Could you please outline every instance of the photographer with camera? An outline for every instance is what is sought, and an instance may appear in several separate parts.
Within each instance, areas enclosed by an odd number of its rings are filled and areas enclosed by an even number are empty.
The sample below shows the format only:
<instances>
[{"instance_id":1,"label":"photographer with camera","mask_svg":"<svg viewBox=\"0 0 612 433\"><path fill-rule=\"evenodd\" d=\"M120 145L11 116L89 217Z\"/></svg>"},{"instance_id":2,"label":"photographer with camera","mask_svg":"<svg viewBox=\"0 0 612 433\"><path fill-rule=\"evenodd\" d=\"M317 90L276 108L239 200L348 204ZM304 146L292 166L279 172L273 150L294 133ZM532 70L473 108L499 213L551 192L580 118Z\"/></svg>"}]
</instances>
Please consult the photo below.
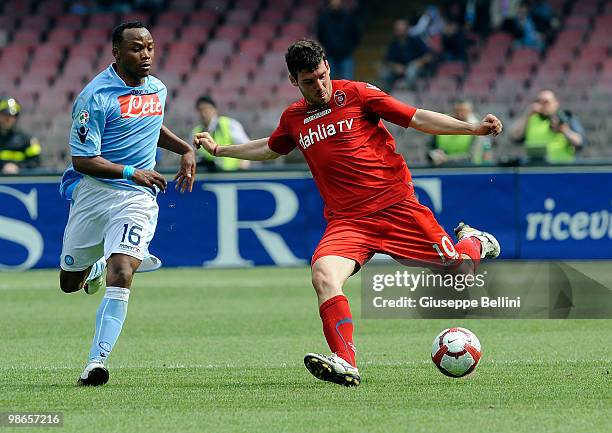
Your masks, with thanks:
<instances>
[{"instance_id":1,"label":"photographer with camera","mask_svg":"<svg viewBox=\"0 0 612 433\"><path fill-rule=\"evenodd\" d=\"M530 162L545 161L553 164L558 163L570 163L575 161L575 155L585 144L585 137L584 130L578 118L569 111L560 109L558 100L553 91L545 90L540 92L535 100L511 127L511 136L514 141L524 143L527 153Z\"/></svg>"}]
</instances>

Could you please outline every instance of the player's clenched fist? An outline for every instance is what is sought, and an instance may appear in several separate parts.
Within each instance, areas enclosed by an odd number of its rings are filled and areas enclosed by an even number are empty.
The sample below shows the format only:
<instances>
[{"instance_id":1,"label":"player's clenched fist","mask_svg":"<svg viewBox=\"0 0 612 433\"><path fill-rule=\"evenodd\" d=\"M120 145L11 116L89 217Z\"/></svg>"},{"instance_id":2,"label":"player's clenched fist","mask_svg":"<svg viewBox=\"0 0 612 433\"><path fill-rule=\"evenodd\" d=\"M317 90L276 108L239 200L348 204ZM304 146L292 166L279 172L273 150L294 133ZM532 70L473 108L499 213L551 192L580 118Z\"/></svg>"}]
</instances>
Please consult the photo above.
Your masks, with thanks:
<instances>
[{"instance_id":1,"label":"player's clenched fist","mask_svg":"<svg viewBox=\"0 0 612 433\"><path fill-rule=\"evenodd\" d=\"M497 136L502 132L503 128L502 122L498 118L492 114L487 114L480 123L477 128L476 135L492 135Z\"/></svg>"},{"instance_id":2,"label":"player's clenched fist","mask_svg":"<svg viewBox=\"0 0 612 433\"><path fill-rule=\"evenodd\" d=\"M216 156L218 147L218 144L214 140L211 135L207 132L203 132L195 134L193 143L196 148L204 148L210 155Z\"/></svg>"},{"instance_id":3,"label":"player's clenched fist","mask_svg":"<svg viewBox=\"0 0 612 433\"><path fill-rule=\"evenodd\" d=\"M132 176L132 179L136 184L150 188L154 190L156 185L162 192L165 192L167 186L167 182L165 178L159 173L153 170L136 170Z\"/></svg>"}]
</instances>

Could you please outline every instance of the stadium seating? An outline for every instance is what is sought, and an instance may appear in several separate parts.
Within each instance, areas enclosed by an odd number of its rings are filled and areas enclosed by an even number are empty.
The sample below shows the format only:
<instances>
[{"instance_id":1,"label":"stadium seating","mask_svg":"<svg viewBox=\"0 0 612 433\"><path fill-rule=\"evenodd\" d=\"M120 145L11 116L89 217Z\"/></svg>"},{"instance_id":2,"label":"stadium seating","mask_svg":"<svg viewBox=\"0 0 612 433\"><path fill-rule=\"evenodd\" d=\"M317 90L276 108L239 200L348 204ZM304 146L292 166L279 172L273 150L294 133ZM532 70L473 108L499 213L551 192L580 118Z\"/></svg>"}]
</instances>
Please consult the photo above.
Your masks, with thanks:
<instances>
[{"instance_id":1,"label":"stadium seating","mask_svg":"<svg viewBox=\"0 0 612 433\"><path fill-rule=\"evenodd\" d=\"M268 133L277 123L279 110L298 96L297 90L288 83L283 54L288 44L299 38L313 35L318 9L323 0L306 3L295 0L169 0L164 10L155 13L139 11L123 13L93 11L86 14L71 13L72 1L38 0L7 0L0 8L0 92L14 94L25 107L22 127L36 132L51 150L45 150L56 169L62 167L71 102L84 84L113 60L110 47L110 31L119 21L138 20L148 25L156 41L157 59L154 72L164 80L170 91L168 118L175 122L178 133L187 139L195 116L193 104L200 94L209 92L218 99L220 108L246 121L247 130ZM478 105L479 112L499 112L508 124L540 88L550 87L558 92L565 105L578 112L584 123L590 125L589 140L594 148L589 154L611 156L612 123L605 122L612 90L612 37L612 0L548 0L561 22L545 52L514 47L512 37L507 33L495 31L472 47L469 63L448 62L440 64L435 75L417 83L408 100L438 110L449 110L452 97L459 95L471 97ZM399 139L406 150L422 152L426 147L426 136L410 132L401 134ZM439 34L430 42L434 49L442 48ZM422 153L411 160L425 160Z\"/></svg>"},{"instance_id":2,"label":"stadium seating","mask_svg":"<svg viewBox=\"0 0 612 433\"><path fill-rule=\"evenodd\" d=\"M296 96L295 89L285 84L286 76L281 53L293 39L309 34L316 8L298 8L293 12L296 18L307 23L284 23L294 5L293 0L282 0L274 3L257 0L215 0L200 2L196 0L181 0L169 2L168 9L157 14L136 11L118 16L113 11L83 15L70 13L69 4L48 0L29 0L20 2L15 1L1 10L0 23L8 33L10 44L1 48L0 65L4 67L0 80L3 91L16 95L29 111L22 119L24 128L39 128L46 146L64 147L65 139L57 128L66 125L65 119L69 114L69 103L92 76L112 61L108 45L111 29L118 21L139 20L149 25L157 46L157 73L167 84L171 96L178 99L180 103L169 101L173 114L179 113L193 120L193 102L200 93L213 92L223 110L243 106L253 108L259 103L269 106L279 106ZM41 123L41 119L55 115L61 121L48 120L53 126L48 135L52 140L61 137L56 143L47 141L44 132L49 123ZM62 162L57 156L63 152L47 152L55 162ZM250 76L259 65L263 72L256 77ZM183 122L182 136L191 128Z\"/></svg>"},{"instance_id":3,"label":"stadium seating","mask_svg":"<svg viewBox=\"0 0 612 433\"><path fill-rule=\"evenodd\" d=\"M548 1L560 19L560 25L551 43L543 53L532 49L514 48L512 38L509 34L499 31L493 32L481 45L471 57L468 68L463 74L456 66L442 63L433 77L425 78L427 85L417 84L411 101L423 101L431 108L444 111L450 110L451 101L457 94L452 78L458 79L460 94L475 100L478 111L499 113L508 126L533 98L538 90L549 88L557 92L564 107L575 111L587 127L589 150L583 156L612 158L612 124L605 122L606 110L597 101L609 101L612 96L612 39L609 32L612 27L612 1L598 0L575 1L567 0ZM426 146L427 136L410 136L410 140L419 140L422 146ZM510 143L507 136L498 141L507 147ZM405 145L405 135L400 135L400 144Z\"/></svg>"}]
</instances>

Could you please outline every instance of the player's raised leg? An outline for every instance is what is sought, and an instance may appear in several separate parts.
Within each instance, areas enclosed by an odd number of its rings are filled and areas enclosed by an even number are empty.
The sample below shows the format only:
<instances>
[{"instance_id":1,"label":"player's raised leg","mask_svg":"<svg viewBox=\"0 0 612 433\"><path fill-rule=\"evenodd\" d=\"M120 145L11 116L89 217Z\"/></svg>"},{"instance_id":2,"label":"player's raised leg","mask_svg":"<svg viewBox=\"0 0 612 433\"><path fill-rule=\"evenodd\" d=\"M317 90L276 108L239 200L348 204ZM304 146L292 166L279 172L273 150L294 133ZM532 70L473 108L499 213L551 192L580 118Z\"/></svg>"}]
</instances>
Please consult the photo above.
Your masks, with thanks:
<instances>
[{"instance_id":1,"label":"player's raised leg","mask_svg":"<svg viewBox=\"0 0 612 433\"><path fill-rule=\"evenodd\" d=\"M68 293L73 293L78 291L82 289L85 283L86 279L90 272L91 267L80 271L67 271L63 269L60 270L59 281L60 279L60 288L63 292Z\"/></svg>"},{"instance_id":2,"label":"player's raised leg","mask_svg":"<svg viewBox=\"0 0 612 433\"><path fill-rule=\"evenodd\" d=\"M106 261L104 257L102 257L92 265L89 275L88 275L83 288L86 293L90 295L97 293L104 285L105 280L104 277L104 272L106 268Z\"/></svg>"},{"instance_id":3,"label":"player's raised leg","mask_svg":"<svg viewBox=\"0 0 612 433\"><path fill-rule=\"evenodd\" d=\"M86 293L91 295L97 293L104 283L104 271L106 268L106 260L102 257L91 266L81 271L69 271L62 269L60 271L60 287L63 292L68 293L73 293L79 291L82 287Z\"/></svg>"},{"instance_id":4,"label":"player's raised leg","mask_svg":"<svg viewBox=\"0 0 612 433\"><path fill-rule=\"evenodd\" d=\"M106 223L105 212L105 197L98 192L92 189L92 185L88 182L82 182L73 191L68 221L64 232L60 262L60 289L66 293L74 293L84 288L86 293L92 294L98 291L104 284L104 278L105 261L103 256L104 228Z\"/></svg>"},{"instance_id":5,"label":"player's raised leg","mask_svg":"<svg viewBox=\"0 0 612 433\"><path fill-rule=\"evenodd\" d=\"M490 233L475 229L461 222L454 230L456 236L458 241L455 245L455 249L461 258L461 263L452 271L460 273L475 273L480 263L480 260L486 258L493 259L498 257L501 251L499 243L495 237Z\"/></svg>"},{"instance_id":6,"label":"player's raised leg","mask_svg":"<svg viewBox=\"0 0 612 433\"><path fill-rule=\"evenodd\" d=\"M107 261L107 283L106 292L99 307L96 315L95 332L90 351L88 364L78 381L78 385L103 385L109 380L109 374L104 363L110 354L121 332L126 317L131 285L134 274L142 260L123 254L112 254Z\"/></svg>"},{"instance_id":7,"label":"player's raised leg","mask_svg":"<svg viewBox=\"0 0 612 433\"><path fill-rule=\"evenodd\" d=\"M320 316L322 321L324 334L332 353L330 356L313 353L307 354L304 359L305 366L313 375L319 379L347 386L357 386L361 381L355 359L355 347L353 343L353 324L352 315L348 301L343 292L342 288L347 279L354 271L357 264L354 260L338 256L324 256L317 259L312 266L312 282L318 298Z\"/></svg>"},{"instance_id":8,"label":"player's raised leg","mask_svg":"<svg viewBox=\"0 0 612 433\"><path fill-rule=\"evenodd\" d=\"M453 230L458 240L457 246L465 244L469 242L474 243L476 239L480 247L480 258L496 258L500 255L501 249L500 245L496 238L491 233L478 230L462 222Z\"/></svg>"},{"instance_id":9,"label":"player's raised leg","mask_svg":"<svg viewBox=\"0 0 612 433\"><path fill-rule=\"evenodd\" d=\"M422 262L422 266L427 267L431 264L441 264L446 272L459 273L474 273L482 258L494 258L499 255L500 247L494 236L489 233L474 229L462 223L454 230L458 240L456 244L452 242L450 235L442 228L429 208L418 202L415 196L411 194L409 198L377 213L376 217L387 222L391 228L381 240L382 244L382 251L401 261L404 260Z\"/></svg>"},{"instance_id":10,"label":"player's raised leg","mask_svg":"<svg viewBox=\"0 0 612 433\"><path fill-rule=\"evenodd\" d=\"M88 294L95 294L104 284L104 271L106 268L106 262L103 256L92 265L83 270L71 271L63 269L60 270L60 287L63 292L68 293L73 293L83 289Z\"/></svg>"}]
</instances>

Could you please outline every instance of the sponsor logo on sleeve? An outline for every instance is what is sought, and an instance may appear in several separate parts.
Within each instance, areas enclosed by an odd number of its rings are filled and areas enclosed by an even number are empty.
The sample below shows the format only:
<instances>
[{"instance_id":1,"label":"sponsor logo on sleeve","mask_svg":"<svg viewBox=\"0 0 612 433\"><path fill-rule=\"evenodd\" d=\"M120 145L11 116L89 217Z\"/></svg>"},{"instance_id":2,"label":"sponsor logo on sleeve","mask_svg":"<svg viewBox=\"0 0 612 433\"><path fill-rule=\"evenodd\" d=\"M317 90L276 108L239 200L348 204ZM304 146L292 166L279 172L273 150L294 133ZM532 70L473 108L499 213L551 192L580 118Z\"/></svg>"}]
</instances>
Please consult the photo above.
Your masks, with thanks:
<instances>
[{"instance_id":1,"label":"sponsor logo on sleeve","mask_svg":"<svg viewBox=\"0 0 612 433\"><path fill-rule=\"evenodd\" d=\"M87 134L88 136L89 129L83 125L77 129L77 134L81 143L84 144L86 140Z\"/></svg>"},{"instance_id":2,"label":"sponsor logo on sleeve","mask_svg":"<svg viewBox=\"0 0 612 433\"><path fill-rule=\"evenodd\" d=\"M89 112L86 110L81 110L78 114L77 118L78 122L80 125L84 125L88 123L90 118Z\"/></svg>"},{"instance_id":3,"label":"sponsor logo on sleeve","mask_svg":"<svg viewBox=\"0 0 612 433\"><path fill-rule=\"evenodd\" d=\"M86 140L87 135L90 129L86 126L90 119L90 115L87 110L83 109L78 112L75 119L75 125L77 134L81 143L84 144Z\"/></svg>"}]
</instances>

